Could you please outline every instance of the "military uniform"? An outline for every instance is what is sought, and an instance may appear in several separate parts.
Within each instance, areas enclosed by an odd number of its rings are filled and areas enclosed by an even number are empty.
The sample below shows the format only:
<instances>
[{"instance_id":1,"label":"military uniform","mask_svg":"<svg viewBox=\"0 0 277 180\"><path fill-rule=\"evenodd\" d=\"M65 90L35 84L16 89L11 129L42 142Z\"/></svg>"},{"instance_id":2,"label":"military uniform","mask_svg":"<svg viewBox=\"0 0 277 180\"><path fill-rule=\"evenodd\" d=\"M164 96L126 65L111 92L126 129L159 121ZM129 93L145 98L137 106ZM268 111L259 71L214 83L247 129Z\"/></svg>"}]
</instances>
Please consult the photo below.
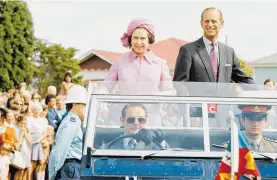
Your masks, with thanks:
<instances>
[{"instance_id":1,"label":"military uniform","mask_svg":"<svg viewBox=\"0 0 277 180\"><path fill-rule=\"evenodd\" d=\"M262 136L261 138L256 141L254 141L247 137L247 134L246 136L244 132L244 135L245 139L251 150L259 152L277 152L277 141L269 138L265 137Z\"/></svg>"},{"instance_id":2,"label":"military uniform","mask_svg":"<svg viewBox=\"0 0 277 180\"><path fill-rule=\"evenodd\" d=\"M267 105L239 105L238 108L242 110L242 118L247 118L247 120L252 121L262 121L266 119L267 119L268 114L267 113L271 108L271 106ZM251 150L259 152L277 152L277 141L263 136L255 140L250 139L245 132L243 135L244 135L245 139L249 146Z\"/></svg>"},{"instance_id":3,"label":"military uniform","mask_svg":"<svg viewBox=\"0 0 277 180\"><path fill-rule=\"evenodd\" d=\"M79 117L75 113L69 112L68 114L61 123L56 134L55 140L56 142L51 151L49 161L49 175L50 179L57 179L65 177L74 178L80 178L80 173L81 166L80 168L82 153L82 147L83 133L81 125L81 121Z\"/></svg>"}]
</instances>

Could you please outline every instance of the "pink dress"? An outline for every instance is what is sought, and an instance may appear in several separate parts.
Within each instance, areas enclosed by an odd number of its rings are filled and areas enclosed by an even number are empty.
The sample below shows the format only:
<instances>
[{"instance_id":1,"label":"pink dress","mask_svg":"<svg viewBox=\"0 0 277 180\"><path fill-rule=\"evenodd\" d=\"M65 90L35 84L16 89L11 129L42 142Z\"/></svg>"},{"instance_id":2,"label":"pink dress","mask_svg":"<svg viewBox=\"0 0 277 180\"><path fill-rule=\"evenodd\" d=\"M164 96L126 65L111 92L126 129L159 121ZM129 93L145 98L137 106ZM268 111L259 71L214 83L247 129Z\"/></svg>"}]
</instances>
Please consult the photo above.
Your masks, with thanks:
<instances>
[{"instance_id":1,"label":"pink dress","mask_svg":"<svg viewBox=\"0 0 277 180\"><path fill-rule=\"evenodd\" d=\"M117 84L118 88L117 94L130 95L176 95L176 92L173 86L172 80L170 75L168 66L165 60L157 56L151 51L146 52L142 59L138 59L138 58L134 51L130 51L130 52L118 58L111 67L107 77L99 89L105 93L110 93L114 88ZM151 105L147 105L148 115L148 126L162 126L160 111L161 107L156 104ZM118 109L122 109L124 105L119 105ZM120 117L120 110L117 117ZM118 122L114 122L117 124Z\"/></svg>"}]
</instances>

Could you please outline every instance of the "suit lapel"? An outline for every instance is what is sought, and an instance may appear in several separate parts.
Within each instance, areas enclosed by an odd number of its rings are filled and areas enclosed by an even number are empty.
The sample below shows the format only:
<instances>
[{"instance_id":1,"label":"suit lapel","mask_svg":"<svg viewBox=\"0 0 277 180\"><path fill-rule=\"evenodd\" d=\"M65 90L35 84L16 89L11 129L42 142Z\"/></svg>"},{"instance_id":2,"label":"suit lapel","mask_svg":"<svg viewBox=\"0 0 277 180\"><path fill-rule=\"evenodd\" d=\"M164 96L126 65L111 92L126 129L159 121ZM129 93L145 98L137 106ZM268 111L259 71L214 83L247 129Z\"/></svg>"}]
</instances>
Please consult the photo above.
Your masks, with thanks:
<instances>
[{"instance_id":1,"label":"suit lapel","mask_svg":"<svg viewBox=\"0 0 277 180\"><path fill-rule=\"evenodd\" d=\"M226 61L226 49L224 45L225 44L223 44L219 42L218 44L219 46L219 65L218 78L218 82L225 82L225 73L224 75L225 71L225 66L227 62Z\"/></svg>"},{"instance_id":2,"label":"suit lapel","mask_svg":"<svg viewBox=\"0 0 277 180\"><path fill-rule=\"evenodd\" d=\"M204 43L202 37L196 42L197 50L197 51L203 64L204 64L206 71L211 82L215 82L215 80L212 68L211 60Z\"/></svg>"}]
</instances>

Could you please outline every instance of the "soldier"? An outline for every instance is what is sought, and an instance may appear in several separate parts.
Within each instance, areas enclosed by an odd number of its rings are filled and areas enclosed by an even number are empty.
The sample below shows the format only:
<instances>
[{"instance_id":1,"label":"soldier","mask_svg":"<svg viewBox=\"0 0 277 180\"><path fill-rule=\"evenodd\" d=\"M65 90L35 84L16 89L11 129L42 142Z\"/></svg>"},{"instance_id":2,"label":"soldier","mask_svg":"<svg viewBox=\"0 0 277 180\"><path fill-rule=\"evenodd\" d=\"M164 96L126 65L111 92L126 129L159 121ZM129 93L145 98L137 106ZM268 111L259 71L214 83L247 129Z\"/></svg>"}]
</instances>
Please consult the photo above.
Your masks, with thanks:
<instances>
[{"instance_id":1,"label":"soldier","mask_svg":"<svg viewBox=\"0 0 277 180\"><path fill-rule=\"evenodd\" d=\"M262 133L263 129L267 126L268 121L267 117L268 115L267 111L271 109L271 106L267 105L239 105L238 108L241 109L242 113L241 122L245 129L244 136L249 146L253 151L266 152L277 152L277 141L264 137Z\"/></svg>"}]
</instances>

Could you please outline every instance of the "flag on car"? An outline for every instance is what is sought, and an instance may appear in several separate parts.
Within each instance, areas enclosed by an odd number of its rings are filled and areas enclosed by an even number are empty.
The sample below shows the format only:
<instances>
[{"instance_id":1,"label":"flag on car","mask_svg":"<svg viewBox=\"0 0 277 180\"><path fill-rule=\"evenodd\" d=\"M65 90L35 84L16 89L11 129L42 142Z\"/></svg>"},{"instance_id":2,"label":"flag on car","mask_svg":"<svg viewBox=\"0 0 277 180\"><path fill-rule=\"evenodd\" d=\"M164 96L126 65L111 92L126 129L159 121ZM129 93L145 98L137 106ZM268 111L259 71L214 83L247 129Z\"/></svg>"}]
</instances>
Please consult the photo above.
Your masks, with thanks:
<instances>
[{"instance_id":1,"label":"flag on car","mask_svg":"<svg viewBox=\"0 0 277 180\"><path fill-rule=\"evenodd\" d=\"M229 142L225 156L223 157L217 174L215 180L232 180L232 174L233 176L233 180L240 180L244 179L241 177L246 176L251 177L255 177L259 178L260 174L257 167L250 149L249 148L242 134L238 129L237 125L234 120L231 120L231 142Z\"/></svg>"}]
</instances>

